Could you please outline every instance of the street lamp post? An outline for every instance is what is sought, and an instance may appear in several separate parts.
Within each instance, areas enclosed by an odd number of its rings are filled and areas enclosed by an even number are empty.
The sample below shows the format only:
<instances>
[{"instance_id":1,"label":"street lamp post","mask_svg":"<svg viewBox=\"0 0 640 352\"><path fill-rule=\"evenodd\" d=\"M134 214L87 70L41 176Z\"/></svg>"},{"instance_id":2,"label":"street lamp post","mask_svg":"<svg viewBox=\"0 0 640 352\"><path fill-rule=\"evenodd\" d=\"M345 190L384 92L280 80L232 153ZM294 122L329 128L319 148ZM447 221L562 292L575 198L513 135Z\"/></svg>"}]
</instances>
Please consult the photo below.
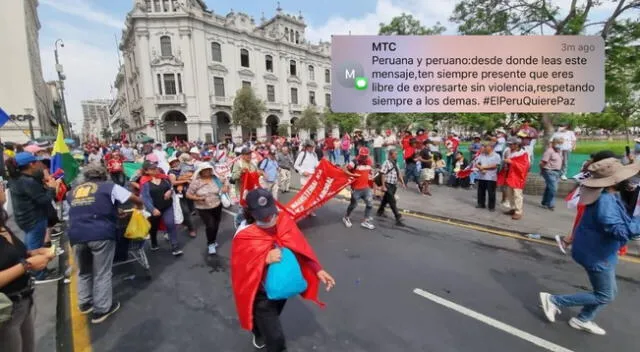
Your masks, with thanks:
<instances>
[{"instance_id":1,"label":"street lamp post","mask_svg":"<svg viewBox=\"0 0 640 352\"><path fill-rule=\"evenodd\" d=\"M64 42L60 39L55 40L55 47L54 52L56 65L56 69L58 76L59 80L58 81L62 103L63 117L63 121L57 121L63 124L63 129L65 130L65 134L71 138L71 134L67 111L66 103L64 93L64 80L67 78L63 72L63 66L59 63L58 48L58 44L62 49L64 46Z\"/></svg>"}]
</instances>

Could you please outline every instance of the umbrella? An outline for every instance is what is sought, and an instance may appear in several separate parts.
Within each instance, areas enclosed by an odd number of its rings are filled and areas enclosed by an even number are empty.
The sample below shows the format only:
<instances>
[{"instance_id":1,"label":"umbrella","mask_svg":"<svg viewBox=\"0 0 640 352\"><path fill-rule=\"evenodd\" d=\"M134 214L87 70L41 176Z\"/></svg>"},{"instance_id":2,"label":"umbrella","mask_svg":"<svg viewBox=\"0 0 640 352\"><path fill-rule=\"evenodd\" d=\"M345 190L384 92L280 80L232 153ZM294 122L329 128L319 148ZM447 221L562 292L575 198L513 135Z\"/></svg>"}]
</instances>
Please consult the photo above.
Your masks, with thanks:
<instances>
[{"instance_id":1,"label":"umbrella","mask_svg":"<svg viewBox=\"0 0 640 352\"><path fill-rule=\"evenodd\" d=\"M73 145L75 144L75 140L70 138L66 138L65 140L64 138L64 142L69 145Z\"/></svg>"},{"instance_id":2,"label":"umbrella","mask_svg":"<svg viewBox=\"0 0 640 352\"><path fill-rule=\"evenodd\" d=\"M51 142L55 141L57 137L55 136L42 136L40 137L35 139L35 141L40 143L41 142Z\"/></svg>"},{"instance_id":3,"label":"umbrella","mask_svg":"<svg viewBox=\"0 0 640 352\"><path fill-rule=\"evenodd\" d=\"M137 141L143 143L149 143L154 141L154 139L146 135L142 135L138 137Z\"/></svg>"}]
</instances>

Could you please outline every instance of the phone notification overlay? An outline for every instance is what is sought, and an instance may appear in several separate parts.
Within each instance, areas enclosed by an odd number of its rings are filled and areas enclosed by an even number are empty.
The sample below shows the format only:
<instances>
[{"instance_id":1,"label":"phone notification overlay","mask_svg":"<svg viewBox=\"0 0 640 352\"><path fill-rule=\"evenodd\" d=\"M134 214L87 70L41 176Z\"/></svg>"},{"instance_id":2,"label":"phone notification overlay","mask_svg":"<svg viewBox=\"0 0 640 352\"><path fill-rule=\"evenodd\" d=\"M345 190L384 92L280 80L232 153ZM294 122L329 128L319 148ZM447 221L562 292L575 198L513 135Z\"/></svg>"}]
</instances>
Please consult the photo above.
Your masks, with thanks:
<instances>
[{"instance_id":1,"label":"phone notification overlay","mask_svg":"<svg viewBox=\"0 0 640 352\"><path fill-rule=\"evenodd\" d=\"M334 112L357 112L361 113L382 112L559 112L601 112L605 107L604 84L604 40L598 36L338 36L332 36L332 92L331 107Z\"/></svg>"}]
</instances>

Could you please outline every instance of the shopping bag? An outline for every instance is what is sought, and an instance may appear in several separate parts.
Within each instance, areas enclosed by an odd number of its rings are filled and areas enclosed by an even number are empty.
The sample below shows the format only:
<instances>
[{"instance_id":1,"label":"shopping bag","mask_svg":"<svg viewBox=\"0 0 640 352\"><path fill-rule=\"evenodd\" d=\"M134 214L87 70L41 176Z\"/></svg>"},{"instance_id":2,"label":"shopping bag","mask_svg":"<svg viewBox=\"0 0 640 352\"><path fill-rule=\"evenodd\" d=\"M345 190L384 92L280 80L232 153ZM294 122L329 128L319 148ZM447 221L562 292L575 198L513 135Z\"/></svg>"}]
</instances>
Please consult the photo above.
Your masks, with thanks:
<instances>
[{"instance_id":1,"label":"shopping bag","mask_svg":"<svg viewBox=\"0 0 640 352\"><path fill-rule=\"evenodd\" d=\"M144 216L140 210L134 209L126 229L125 232L125 238L133 240L139 240L144 239L147 235L151 227L150 223Z\"/></svg>"},{"instance_id":2,"label":"shopping bag","mask_svg":"<svg viewBox=\"0 0 640 352\"><path fill-rule=\"evenodd\" d=\"M307 283L302 274L300 266L293 252L287 248L281 247L282 254L280 262L269 264L267 271L267 275L265 281L265 289L268 299L273 300L278 300L287 299L304 292L307 288Z\"/></svg>"},{"instance_id":3,"label":"shopping bag","mask_svg":"<svg viewBox=\"0 0 640 352\"><path fill-rule=\"evenodd\" d=\"M10 320L12 315L13 309L13 301L7 296L3 293L0 292L0 326L4 323Z\"/></svg>"},{"instance_id":4,"label":"shopping bag","mask_svg":"<svg viewBox=\"0 0 640 352\"><path fill-rule=\"evenodd\" d=\"M180 203L180 199L176 193L174 192L172 196L174 217L174 221L176 225L181 224L183 223L184 219Z\"/></svg>"}]
</instances>

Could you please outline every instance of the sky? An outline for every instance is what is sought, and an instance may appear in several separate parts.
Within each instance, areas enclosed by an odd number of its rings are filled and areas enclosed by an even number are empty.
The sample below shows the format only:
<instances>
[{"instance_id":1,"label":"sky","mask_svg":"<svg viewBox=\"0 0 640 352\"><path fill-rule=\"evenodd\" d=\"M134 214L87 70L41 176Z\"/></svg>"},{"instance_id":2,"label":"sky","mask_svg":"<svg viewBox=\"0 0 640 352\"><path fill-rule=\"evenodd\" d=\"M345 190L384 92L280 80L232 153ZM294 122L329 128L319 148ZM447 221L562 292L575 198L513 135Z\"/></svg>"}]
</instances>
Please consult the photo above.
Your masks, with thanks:
<instances>
[{"instance_id":1,"label":"sky","mask_svg":"<svg viewBox=\"0 0 640 352\"><path fill-rule=\"evenodd\" d=\"M116 93L111 87L117 71L119 56L116 43L120 38L126 15L132 8L134 0L40 0L38 11L41 24L40 37L41 58L45 80L56 79L54 52L54 43L59 37L64 43L64 48L59 48L59 56L66 75L65 94L69 118L76 132L81 132L82 115L81 100L114 98ZM306 38L312 42L329 41L332 34L377 34L380 22L387 23L394 17L404 13L410 13L425 25L430 26L439 22L447 28L446 34L456 34L456 25L448 21L456 1L452 0L332 0L315 1L282 0L280 4L284 12L295 14L302 13L307 24ZM208 8L218 14L226 15L230 10L247 13L258 21L262 15L270 19L275 13L278 2L267 0L205 0ZM555 0L558 6L565 9L572 0ZM615 4L608 0L604 0L603 12Z\"/></svg>"}]
</instances>

